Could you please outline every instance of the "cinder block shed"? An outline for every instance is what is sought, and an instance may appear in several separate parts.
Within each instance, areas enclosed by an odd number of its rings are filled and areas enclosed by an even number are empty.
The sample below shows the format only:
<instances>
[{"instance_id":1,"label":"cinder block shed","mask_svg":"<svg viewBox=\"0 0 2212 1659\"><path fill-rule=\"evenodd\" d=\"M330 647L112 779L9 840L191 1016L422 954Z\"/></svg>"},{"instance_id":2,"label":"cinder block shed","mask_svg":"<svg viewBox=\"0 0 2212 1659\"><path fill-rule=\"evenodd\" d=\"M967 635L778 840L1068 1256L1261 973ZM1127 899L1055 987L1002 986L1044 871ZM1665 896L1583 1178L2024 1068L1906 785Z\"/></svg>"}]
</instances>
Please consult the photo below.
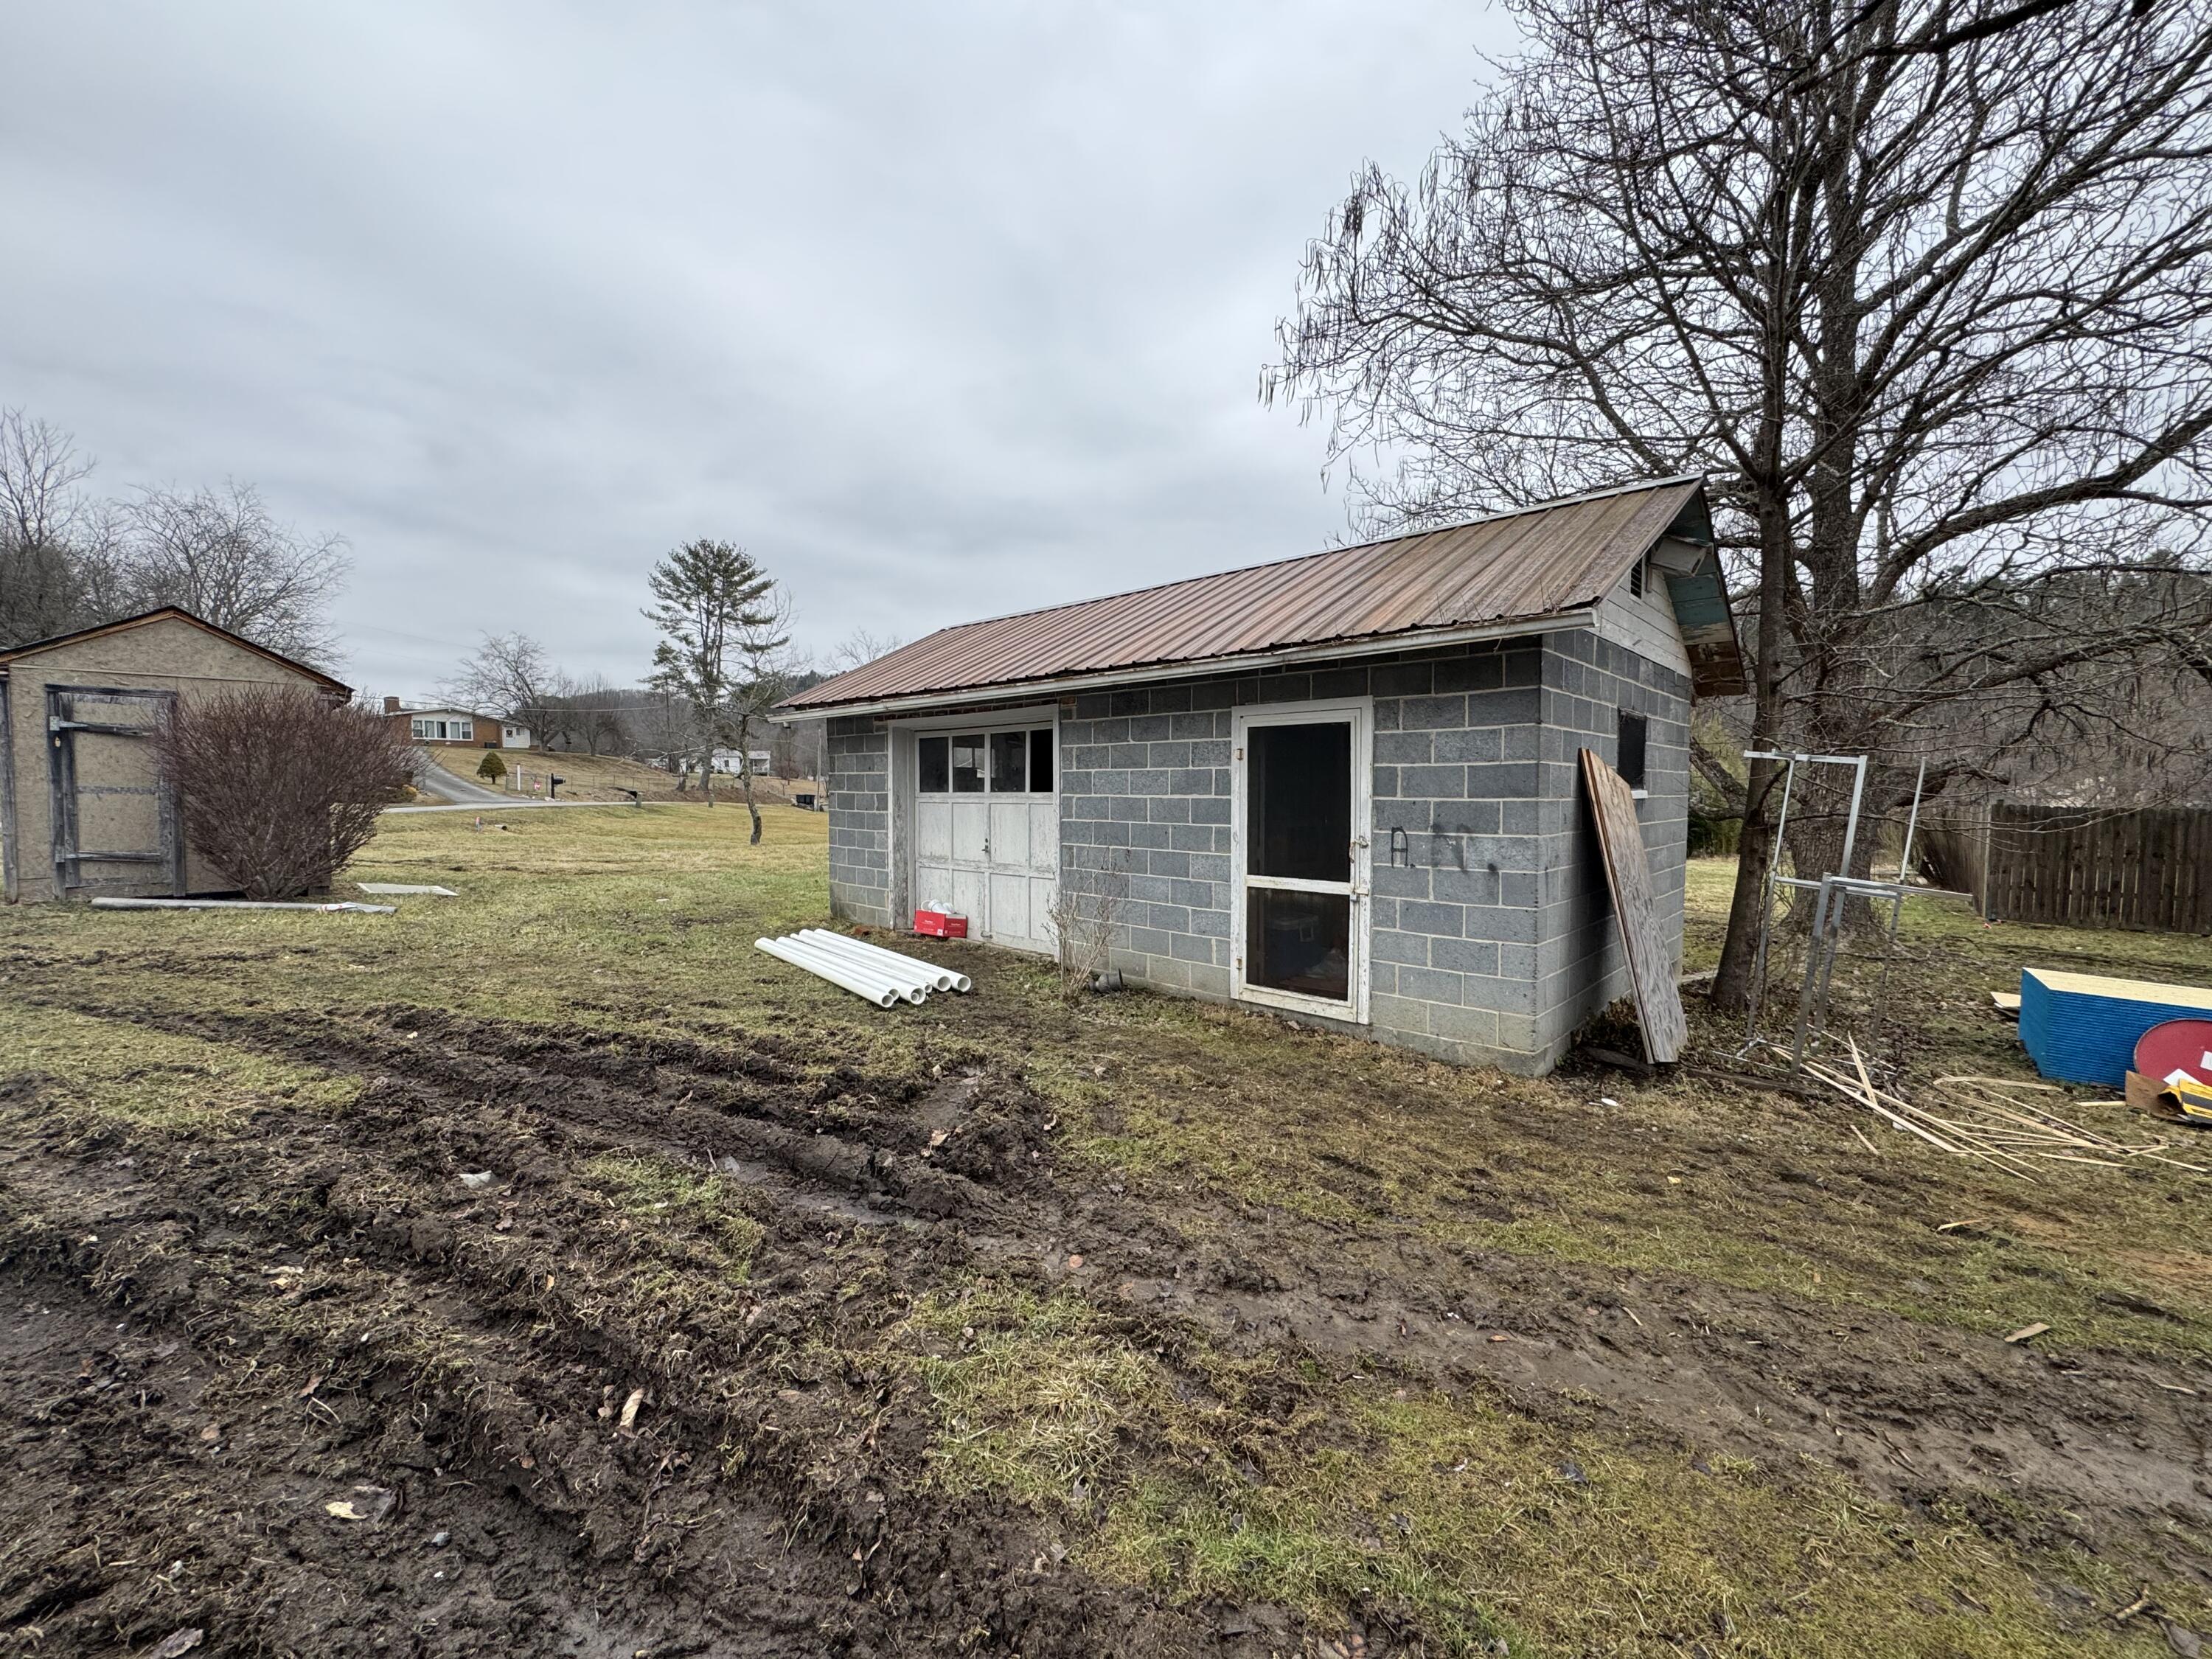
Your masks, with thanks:
<instances>
[{"instance_id":1,"label":"cinder block shed","mask_svg":"<svg viewBox=\"0 0 2212 1659\"><path fill-rule=\"evenodd\" d=\"M839 918L898 928L925 904L964 913L973 937L1022 951L1054 951L1060 927L1100 930L1125 976L1169 991L1243 1002L1455 1060L1547 1070L1587 1019L1629 988L1577 753L1593 749L1633 787L1665 933L1679 964L1688 798L1688 720L1694 696L1741 691L1743 671L1699 477L1678 477L1559 501L1431 531L945 629L793 696L785 714L826 720L831 907Z\"/></svg>"},{"instance_id":2,"label":"cinder block shed","mask_svg":"<svg viewBox=\"0 0 2212 1659\"><path fill-rule=\"evenodd\" d=\"M351 689L318 670L277 654L178 608L167 607L65 635L0 649L0 890L9 903L101 895L179 896L225 890L230 884L186 843L175 804L158 778L149 738L165 708L234 690L271 684L300 685L339 702L350 701Z\"/></svg>"}]
</instances>

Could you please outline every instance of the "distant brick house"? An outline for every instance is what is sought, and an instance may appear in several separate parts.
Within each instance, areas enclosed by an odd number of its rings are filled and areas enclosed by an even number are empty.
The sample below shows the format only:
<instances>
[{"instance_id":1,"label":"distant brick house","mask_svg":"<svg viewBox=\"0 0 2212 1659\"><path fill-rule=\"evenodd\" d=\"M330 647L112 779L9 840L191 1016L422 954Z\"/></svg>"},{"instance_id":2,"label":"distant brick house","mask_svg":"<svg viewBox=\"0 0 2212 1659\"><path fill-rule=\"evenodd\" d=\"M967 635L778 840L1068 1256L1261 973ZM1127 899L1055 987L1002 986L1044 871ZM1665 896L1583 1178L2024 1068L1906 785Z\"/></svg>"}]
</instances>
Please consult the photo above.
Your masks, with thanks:
<instances>
[{"instance_id":1,"label":"distant brick house","mask_svg":"<svg viewBox=\"0 0 2212 1659\"><path fill-rule=\"evenodd\" d=\"M1110 932L1110 962L1132 980L1188 994L1246 1002L1443 1056L1540 1073L1628 982L1577 757L1587 748L1626 776L1636 795L1663 927L1679 962L1686 842L1691 700L1742 690L1742 668L1700 478L1683 477L1540 505L1462 525L943 630L791 696L779 713L826 721L830 908L841 919L902 927L924 905L963 913L975 939L1048 953L1067 911Z\"/></svg>"},{"instance_id":2,"label":"distant brick house","mask_svg":"<svg viewBox=\"0 0 2212 1659\"><path fill-rule=\"evenodd\" d=\"M398 696L386 696L383 711L409 741L418 744L527 750L533 745L529 726L474 711L443 706L405 706Z\"/></svg>"}]
</instances>

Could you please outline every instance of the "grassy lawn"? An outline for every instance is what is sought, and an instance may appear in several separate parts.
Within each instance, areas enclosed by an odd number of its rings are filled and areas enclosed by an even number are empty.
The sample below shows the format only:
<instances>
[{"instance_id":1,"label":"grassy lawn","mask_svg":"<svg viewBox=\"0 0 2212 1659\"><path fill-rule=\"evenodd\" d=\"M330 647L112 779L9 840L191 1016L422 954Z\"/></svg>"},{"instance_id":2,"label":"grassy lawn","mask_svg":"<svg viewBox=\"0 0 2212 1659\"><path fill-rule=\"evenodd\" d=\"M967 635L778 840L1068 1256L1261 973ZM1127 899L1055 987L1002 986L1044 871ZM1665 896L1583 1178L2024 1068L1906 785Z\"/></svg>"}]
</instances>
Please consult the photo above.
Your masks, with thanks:
<instances>
[{"instance_id":1,"label":"grassy lawn","mask_svg":"<svg viewBox=\"0 0 2212 1659\"><path fill-rule=\"evenodd\" d=\"M2212 1182L2171 1168L2065 1168L2028 1183L1887 1133L1849 1106L1704 1079L1568 1071L1540 1082L1449 1066L1237 1011L1146 994L1072 999L1047 963L956 942L916 947L975 975L976 994L884 1013L752 949L753 938L825 921L824 817L772 806L761 847L732 802L514 815L502 832L458 814L392 817L354 875L453 886L458 900L403 900L398 915L106 914L53 905L0 915L0 1133L50 1159L127 1153L142 1167L296 1121L357 1124L409 1064L500 1117L482 1159L517 1135L554 1164L577 1219L545 1218L544 1298L588 1280L603 1341L660 1354L661 1386L790 1416L774 1443L720 1427L729 1480L875 1460L924 1508L1015 1527L1038 1562L1199 1621L1229 1606L1295 1621L1280 1650L1360 1633L1378 1653L1974 1655L2166 1651L2156 1616L2212 1626L2203 1444L2212 1431ZM1929 902L1909 910L1879 1051L1909 1093L1951 1072L2033 1077L1988 997L2033 963L2212 982L2212 940L2000 927ZM841 1138L903 1170L935 1171L980 1132L938 1111L958 1079L1004 1094L1006 1136L960 1166L985 1219L859 1224L836 1208L793 1213L783 1187L709 1173L701 1104L781 1090L796 1126L729 1166L794 1168ZM655 1070L645 1127L595 1146L532 1091L598 1088L624 1055ZM808 1443L796 1419L838 1391L912 1407L915 1433ZM22 1263L73 1260L57 1205L0 1191L0 1253ZM734 1338L780 1279L830 1273L819 1319L769 1341ZM1734 866L1692 865L1687 966L1716 959ZM1701 1056L1722 1064L1741 1035L1692 1005ZM1840 1006L1869 1002L1875 963L1845 966ZM2080 1105L2085 1121L2127 1127L2122 1109ZM2147 1593L2156 1607L2119 1625L2108 1615ZM2034 1322L2051 1328L2027 1348L2002 1338ZM556 1047L604 1057L541 1067Z\"/></svg>"}]
</instances>

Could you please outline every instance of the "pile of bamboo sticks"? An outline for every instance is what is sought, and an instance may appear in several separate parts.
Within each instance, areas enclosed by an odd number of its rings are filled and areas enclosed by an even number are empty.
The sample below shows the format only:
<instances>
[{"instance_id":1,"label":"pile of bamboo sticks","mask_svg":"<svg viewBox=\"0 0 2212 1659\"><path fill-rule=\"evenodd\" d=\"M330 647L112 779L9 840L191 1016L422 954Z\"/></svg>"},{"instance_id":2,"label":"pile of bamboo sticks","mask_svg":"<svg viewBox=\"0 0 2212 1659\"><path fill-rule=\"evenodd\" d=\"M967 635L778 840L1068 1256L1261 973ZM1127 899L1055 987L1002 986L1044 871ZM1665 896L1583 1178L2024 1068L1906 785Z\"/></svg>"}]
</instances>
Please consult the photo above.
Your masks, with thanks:
<instances>
[{"instance_id":1,"label":"pile of bamboo sticks","mask_svg":"<svg viewBox=\"0 0 2212 1659\"><path fill-rule=\"evenodd\" d=\"M1855 1042L1850 1042L1851 1074L1808 1058L1803 1067L1806 1074L1864 1107L1893 1127L1911 1133L1946 1153L1981 1159L2009 1174L2034 1182L2038 1166L2047 1162L2123 1169L2136 1159L2156 1161L2201 1175L2212 1174L2212 1168L2168 1154L2172 1143L2164 1139L2139 1143L2118 1140L2081 1127L2022 1095L2033 1092L2064 1096L2057 1085L1969 1075L1937 1078L1933 1086L1943 1091L1942 1114L1915 1106L1895 1091L1875 1086Z\"/></svg>"}]
</instances>

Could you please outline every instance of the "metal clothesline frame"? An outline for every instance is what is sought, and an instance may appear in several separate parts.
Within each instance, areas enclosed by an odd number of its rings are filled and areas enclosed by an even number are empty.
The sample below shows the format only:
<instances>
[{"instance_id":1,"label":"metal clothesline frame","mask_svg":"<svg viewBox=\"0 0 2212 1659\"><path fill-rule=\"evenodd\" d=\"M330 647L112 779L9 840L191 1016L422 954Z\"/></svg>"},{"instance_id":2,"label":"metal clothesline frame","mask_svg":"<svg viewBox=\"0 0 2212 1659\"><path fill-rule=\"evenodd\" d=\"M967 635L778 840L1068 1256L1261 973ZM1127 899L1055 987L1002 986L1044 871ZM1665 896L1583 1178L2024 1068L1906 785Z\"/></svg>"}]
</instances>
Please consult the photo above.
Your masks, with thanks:
<instances>
[{"instance_id":1,"label":"metal clothesline frame","mask_svg":"<svg viewBox=\"0 0 2212 1659\"><path fill-rule=\"evenodd\" d=\"M1865 756L1818 755L1802 751L1746 750L1742 752L1747 761L1773 761L1785 766L1782 798L1765 873L1760 921L1748 1007L1743 1053L1759 1042L1758 1026L1765 994L1775 888L1778 884L1807 884L1778 875L1779 855L1784 847L1796 770L1800 765L1842 765L1855 768L1842 861L1848 871L1855 848L1869 758Z\"/></svg>"},{"instance_id":2,"label":"metal clothesline frame","mask_svg":"<svg viewBox=\"0 0 2212 1659\"><path fill-rule=\"evenodd\" d=\"M1855 771L1841 863L1846 873L1850 866L1860 823L1869 757L1746 750L1746 759L1777 761L1785 765L1783 798L1766 872L1746 1038L1740 1054L1763 1042L1757 1028L1765 991L1776 887L1786 887L1817 894L1814 922L1808 946L1791 1045L1793 1071L1802 1069L1809 1044L1824 1034L1830 1011L1833 970L1841 945L1848 903L1852 897L1890 901L1892 913L1883 945L1882 969L1875 999L1875 1024L1883 1010L1905 896L1963 897L1970 896L1907 884L1925 783L1926 761L1920 761L1896 880L1886 882L1835 872L1815 878L1779 876L1777 867L1787 823L1796 770L1799 764L1850 765Z\"/></svg>"}]
</instances>

